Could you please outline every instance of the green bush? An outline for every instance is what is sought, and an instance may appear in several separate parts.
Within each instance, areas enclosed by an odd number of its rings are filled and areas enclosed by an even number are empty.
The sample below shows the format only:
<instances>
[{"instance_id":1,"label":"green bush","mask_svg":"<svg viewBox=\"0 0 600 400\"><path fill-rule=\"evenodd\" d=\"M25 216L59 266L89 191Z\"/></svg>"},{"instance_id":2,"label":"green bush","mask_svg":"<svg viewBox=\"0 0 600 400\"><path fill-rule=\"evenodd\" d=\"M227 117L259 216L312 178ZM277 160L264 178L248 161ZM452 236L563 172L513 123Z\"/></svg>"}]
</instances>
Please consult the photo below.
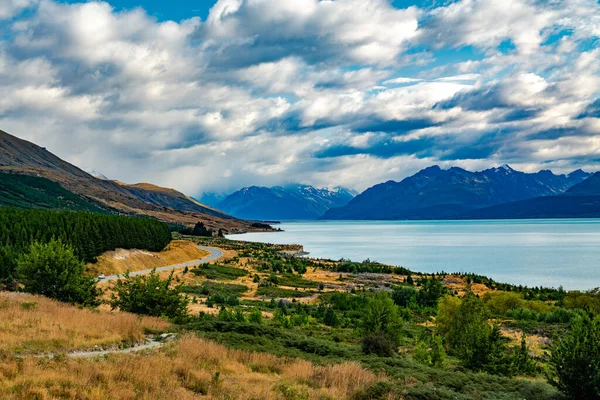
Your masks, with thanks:
<instances>
[{"instance_id":1,"label":"green bush","mask_svg":"<svg viewBox=\"0 0 600 400\"><path fill-rule=\"evenodd\" d=\"M263 322L262 312L258 309L253 309L248 315L247 319L249 323L262 324Z\"/></svg>"},{"instance_id":2,"label":"green bush","mask_svg":"<svg viewBox=\"0 0 600 400\"><path fill-rule=\"evenodd\" d=\"M442 283L440 279L434 278L422 280L421 283L422 286L417 295L417 302L419 306L424 307L437 307L439 299L447 294L447 289Z\"/></svg>"},{"instance_id":3,"label":"green bush","mask_svg":"<svg viewBox=\"0 0 600 400\"><path fill-rule=\"evenodd\" d=\"M600 320L592 318L586 315L581 318L577 318L572 325L570 333L563 337L552 351L550 363L555 374L554 385L572 399L600 399Z\"/></svg>"},{"instance_id":4,"label":"green bush","mask_svg":"<svg viewBox=\"0 0 600 400\"><path fill-rule=\"evenodd\" d=\"M338 326L339 322L336 312L331 308L327 308L325 311L323 320L324 324L328 326L333 327Z\"/></svg>"},{"instance_id":5,"label":"green bush","mask_svg":"<svg viewBox=\"0 0 600 400\"><path fill-rule=\"evenodd\" d=\"M364 314L361 323L361 329L364 336L381 333L387 336L396 345L399 341L400 332L403 322L399 315L398 306L395 305L393 301L386 292L379 292L372 298L368 302L363 312Z\"/></svg>"},{"instance_id":6,"label":"green bush","mask_svg":"<svg viewBox=\"0 0 600 400\"><path fill-rule=\"evenodd\" d=\"M493 326L488 323L488 315L483 302L472 293L468 293L460 302L459 306L444 301L440 305L440 317L438 321L440 332L445 334L447 344L451 352L460 359L465 367L474 370L485 370L489 372L500 373L506 372L509 363L505 356L507 350L497 326ZM451 313L444 308L448 306L452 307Z\"/></svg>"},{"instance_id":7,"label":"green bush","mask_svg":"<svg viewBox=\"0 0 600 400\"><path fill-rule=\"evenodd\" d=\"M394 355L396 346L394 342L388 335L383 332L374 332L367 335L363 337L361 344L363 353L368 355L369 354L373 354L377 355L381 357L390 357Z\"/></svg>"},{"instance_id":8,"label":"green bush","mask_svg":"<svg viewBox=\"0 0 600 400\"><path fill-rule=\"evenodd\" d=\"M431 339L430 344L420 341L415 348L414 359L420 363L432 367L443 367L446 362L446 353L443 347L442 338L435 334Z\"/></svg>"},{"instance_id":9,"label":"green bush","mask_svg":"<svg viewBox=\"0 0 600 400\"><path fill-rule=\"evenodd\" d=\"M248 275L247 271L239 268L233 267L217 264L209 264L205 265L200 265L191 270L196 275L200 276L204 276L208 279L217 280L235 280L241 277Z\"/></svg>"},{"instance_id":10,"label":"green bush","mask_svg":"<svg viewBox=\"0 0 600 400\"><path fill-rule=\"evenodd\" d=\"M28 252L20 256L17 262L16 273L24 291L49 297L64 302L95 306L99 304L98 296L100 291L95 287L94 279L84 277L83 273L86 266L75 255L73 249L56 240L52 240L47 244L37 243L31 244Z\"/></svg>"},{"instance_id":11,"label":"green bush","mask_svg":"<svg viewBox=\"0 0 600 400\"><path fill-rule=\"evenodd\" d=\"M401 307L412 309L417 308L417 303L418 291L414 287L410 286L400 286L395 288L392 294L392 296L394 303Z\"/></svg>"},{"instance_id":12,"label":"green bush","mask_svg":"<svg viewBox=\"0 0 600 400\"><path fill-rule=\"evenodd\" d=\"M189 303L189 299L182 294L183 285L172 286L173 280L173 271L166 280L161 280L156 271L152 271L148 276L137 276L133 277L128 274L124 278L117 281L114 292L111 296L110 304L113 309L119 308L123 311L146 315L164 317L175 319L180 319L187 316L187 307Z\"/></svg>"}]
</instances>

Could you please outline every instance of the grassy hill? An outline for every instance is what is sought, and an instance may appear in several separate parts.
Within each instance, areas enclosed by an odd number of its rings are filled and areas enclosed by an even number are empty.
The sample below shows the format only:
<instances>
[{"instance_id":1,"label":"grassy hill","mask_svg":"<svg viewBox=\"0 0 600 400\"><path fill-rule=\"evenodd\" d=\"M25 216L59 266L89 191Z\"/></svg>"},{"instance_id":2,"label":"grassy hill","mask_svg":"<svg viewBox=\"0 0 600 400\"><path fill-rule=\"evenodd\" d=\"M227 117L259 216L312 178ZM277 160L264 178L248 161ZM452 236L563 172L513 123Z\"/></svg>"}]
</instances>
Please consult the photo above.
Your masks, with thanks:
<instances>
[{"instance_id":1,"label":"grassy hill","mask_svg":"<svg viewBox=\"0 0 600 400\"><path fill-rule=\"evenodd\" d=\"M44 178L29 176L9 174L0 172L0 206L24 208L37 208L71 210L97 212L106 212L107 208L101 206L97 203L83 198L65 189L57 183Z\"/></svg>"}]
</instances>

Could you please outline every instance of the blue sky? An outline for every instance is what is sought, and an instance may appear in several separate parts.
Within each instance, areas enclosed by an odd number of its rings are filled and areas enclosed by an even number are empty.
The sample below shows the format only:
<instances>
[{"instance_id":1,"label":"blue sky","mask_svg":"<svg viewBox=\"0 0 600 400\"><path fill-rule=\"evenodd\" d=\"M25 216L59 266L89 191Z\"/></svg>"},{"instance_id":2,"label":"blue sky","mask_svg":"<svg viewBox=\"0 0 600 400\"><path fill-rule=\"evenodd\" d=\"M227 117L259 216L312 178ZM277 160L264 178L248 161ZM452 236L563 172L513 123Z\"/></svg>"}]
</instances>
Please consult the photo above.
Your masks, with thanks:
<instances>
[{"instance_id":1,"label":"blue sky","mask_svg":"<svg viewBox=\"0 0 600 400\"><path fill-rule=\"evenodd\" d=\"M5 0L0 4L0 129L35 142L84 169L127 182L148 181L198 195L205 191L228 192L250 185L309 184L321 187L344 186L359 190L389 179L399 180L429 165L482 169L507 163L516 169L531 171L550 169L563 174L578 168L595 172L600 155L600 3L595 0L567 0L559 2L536 0L425 0L420 2L379 0L261 0L171 1L111 0L107 1Z\"/></svg>"}]
</instances>

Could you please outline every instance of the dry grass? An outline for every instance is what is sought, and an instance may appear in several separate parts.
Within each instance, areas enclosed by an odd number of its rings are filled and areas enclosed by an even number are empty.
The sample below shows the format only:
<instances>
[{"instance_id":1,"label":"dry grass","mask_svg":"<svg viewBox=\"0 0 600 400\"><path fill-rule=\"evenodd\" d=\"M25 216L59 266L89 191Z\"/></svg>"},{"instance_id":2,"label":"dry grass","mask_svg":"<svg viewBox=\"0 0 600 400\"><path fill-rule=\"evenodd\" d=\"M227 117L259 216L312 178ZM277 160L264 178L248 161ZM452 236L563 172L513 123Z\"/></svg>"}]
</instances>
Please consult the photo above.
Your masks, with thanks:
<instances>
[{"instance_id":1,"label":"dry grass","mask_svg":"<svg viewBox=\"0 0 600 400\"><path fill-rule=\"evenodd\" d=\"M498 292L494 290L489 288L483 284L477 283L473 283L469 285L466 283L464 277L456 275L447 275L444 279L444 284L449 290L453 292L457 292L458 296L465 296L468 286L472 292L477 295L482 296L486 293L491 292Z\"/></svg>"},{"instance_id":2,"label":"dry grass","mask_svg":"<svg viewBox=\"0 0 600 400\"><path fill-rule=\"evenodd\" d=\"M6 360L0 366L0 397L4 399L54 398L73 399L194 399L200 398L223 399L345 399L350 398L355 391L362 389L382 379L353 362L327 366L316 366L306 361L280 358L267 354L227 349L223 346L188 335L177 342L168 345L157 354L115 355L103 360L58 360L50 361L31 358L24 360Z\"/></svg>"},{"instance_id":3,"label":"dry grass","mask_svg":"<svg viewBox=\"0 0 600 400\"><path fill-rule=\"evenodd\" d=\"M100 256L97 263L87 265L87 271L95 276L101 273L107 275L120 274L130 271L135 271L173 265L202 258L207 256L208 252L200 249L193 243L189 241L179 240L175 240L170 243L164 251L160 252L151 252L139 250L129 250L119 249L115 251L107 252Z\"/></svg>"},{"instance_id":4,"label":"dry grass","mask_svg":"<svg viewBox=\"0 0 600 400\"><path fill-rule=\"evenodd\" d=\"M39 296L0 293L0 355L11 353L34 353L75 349L85 349L97 346L108 346L125 342L130 343L142 341L145 332L164 332L170 328L170 323L157 318L141 317L126 313L112 313L100 312L87 309L82 309Z\"/></svg>"}]
</instances>

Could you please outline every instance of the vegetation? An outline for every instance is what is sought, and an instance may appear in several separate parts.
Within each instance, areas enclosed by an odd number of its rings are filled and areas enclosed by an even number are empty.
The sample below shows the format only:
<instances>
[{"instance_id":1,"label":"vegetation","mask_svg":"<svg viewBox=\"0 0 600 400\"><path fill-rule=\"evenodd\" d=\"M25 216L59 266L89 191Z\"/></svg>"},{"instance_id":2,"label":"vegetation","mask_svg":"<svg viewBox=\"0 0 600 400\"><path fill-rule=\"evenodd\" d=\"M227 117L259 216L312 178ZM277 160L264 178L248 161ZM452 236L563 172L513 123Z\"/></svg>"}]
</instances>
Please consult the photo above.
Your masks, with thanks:
<instances>
[{"instance_id":1,"label":"vegetation","mask_svg":"<svg viewBox=\"0 0 600 400\"><path fill-rule=\"evenodd\" d=\"M362 345L363 351L367 354L373 353L384 356L388 356L392 355L394 347L399 343L399 337L402 321L399 315L398 308L386 292L379 292L372 298L368 302L364 310L364 315L361 326L361 330L364 336Z\"/></svg>"},{"instance_id":2,"label":"vegetation","mask_svg":"<svg viewBox=\"0 0 600 400\"><path fill-rule=\"evenodd\" d=\"M570 333L560 340L553 352L550 363L554 370L556 377L554 384L571 398L576 399L600 399L600 319L586 315L575 320Z\"/></svg>"},{"instance_id":3,"label":"vegetation","mask_svg":"<svg viewBox=\"0 0 600 400\"><path fill-rule=\"evenodd\" d=\"M142 314L164 316L179 325L173 327L178 333L194 333L154 354L124 358L116 357L100 362L98 371L115 367L114 359L137 366L154 365L157 371L147 372L166 384L152 386L149 376L140 380L129 375L119 378L130 384L129 397L148 397L151 390L158 397L185 398L200 394L211 397L239 397L232 391L242 385L262 388L247 395L257 398L341 398L364 399L391 398L418 399L538 399L597 398L598 318L595 309L599 291L571 292L538 288L506 290L490 289L501 285L470 275L423 275L371 262L354 263L344 260L313 260L290 256L296 249L291 247L232 241L221 238L193 237L194 242L236 251L236 255L220 262L174 273L165 281L154 273L147 277L129 277L116 283L110 303L113 307ZM323 371L340 367L355 380L360 376L346 370L348 363L370 379L361 382L320 384ZM110 381L123 390L122 382L111 374L101 375L104 383L97 393L121 395L106 386ZM299 365L311 371L311 375L290 375L286 372L289 365ZM52 364L53 370L67 373L75 367L70 361ZM86 393L75 378L69 383L72 393ZM27 388L37 387L33 383L8 377L10 384L28 384ZM37 306L26 303L21 308L28 312ZM575 375L589 377L586 382L574 380ZM78 371L87 370L87 362L78 366ZM211 351L218 355L212 360L206 353ZM36 367L26 361L25 365L34 372ZM339 375L339 382L345 382L346 376ZM258 362L262 358L278 361ZM229 347L224 349L213 340Z\"/></svg>"},{"instance_id":4,"label":"vegetation","mask_svg":"<svg viewBox=\"0 0 600 400\"><path fill-rule=\"evenodd\" d=\"M74 255L73 250L57 240L53 240L45 244L35 242L30 245L28 252L21 255L18 260L15 273L19 281L23 286L23 290L30 293L43 295L63 302L74 303L90 306L95 306L99 304L98 296L99 292L95 285L94 279L83 277L85 265Z\"/></svg>"},{"instance_id":5,"label":"vegetation","mask_svg":"<svg viewBox=\"0 0 600 400\"><path fill-rule=\"evenodd\" d=\"M134 248L160 252L172 239L167 225L158 221L146 218L138 218L82 212L39 210L0 209L0 280L9 280L13 278L17 261L22 254L28 251L32 242L47 243L54 239L58 240L72 248L76 257L85 262L90 262L105 251L121 248L129 249Z\"/></svg>"},{"instance_id":6,"label":"vegetation","mask_svg":"<svg viewBox=\"0 0 600 400\"><path fill-rule=\"evenodd\" d=\"M116 284L114 292L111 296L110 304L113 309L117 309L138 314L163 317L174 319L181 319L187 316L187 307L190 300L186 297L181 295L183 288L183 284L173 286L173 271L166 280L162 280L154 270L149 276L131 276L127 273L124 279L119 279Z\"/></svg>"},{"instance_id":7,"label":"vegetation","mask_svg":"<svg viewBox=\"0 0 600 400\"><path fill-rule=\"evenodd\" d=\"M188 335L175 342L167 345L164 351L147 354L121 354L99 360L43 359L35 358L3 360L1 371L3 377L0 389L0 398L74 398L91 399L96 398L119 399L179 399L184 400L202 398L230 399L239 398L272 400L289 399L351 399L362 393L366 393L382 379L356 362L347 361L337 364L319 365L300 359L287 359L263 353L234 350L207 340Z\"/></svg>"},{"instance_id":8,"label":"vegetation","mask_svg":"<svg viewBox=\"0 0 600 400\"><path fill-rule=\"evenodd\" d=\"M238 297L248 290L248 287L244 285L214 282L210 281L204 281L201 286L188 285L182 286L182 292L185 293L208 297L218 295L226 297L235 296L233 297Z\"/></svg>"},{"instance_id":9,"label":"vegetation","mask_svg":"<svg viewBox=\"0 0 600 400\"><path fill-rule=\"evenodd\" d=\"M87 308L76 307L41 296L24 294L17 296L4 293L0 295L0 356L4 362L13 354L38 354L42 352L57 352L75 349L85 349L143 342L145 334L166 332L172 329L171 324L161 318L143 317L128 313L117 313L101 312ZM5 371L0 368L0 375Z\"/></svg>"},{"instance_id":10,"label":"vegetation","mask_svg":"<svg viewBox=\"0 0 600 400\"><path fill-rule=\"evenodd\" d=\"M218 264L209 264L205 265L200 265L191 270L192 272L197 275L206 277L207 279L218 280L234 280L240 277L247 276L248 272L242 269Z\"/></svg>"},{"instance_id":11,"label":"vegetation","mask_svg":"<svg viewBox=\"0 0 600 400\"><path fill-rule=\"evenodd\" d=\"M281 288L274 286L260 286L256 293L259 296L263 296L271 298L295 298L308 297L312 295L312 293L303 291Z\"/></svg>"},{"instance_id":12,"label":"vegetation","mask_svg":"<svg viewBox=\"0 0 600 400\"><path fill-rule=\"evenodd\" d=\"M65 189L57 183L41 177L11 174L0 172L0 207L32 208L57 209L96 212L107 212L97 204L86 200Z\"/></svg>"}]
</instances>

